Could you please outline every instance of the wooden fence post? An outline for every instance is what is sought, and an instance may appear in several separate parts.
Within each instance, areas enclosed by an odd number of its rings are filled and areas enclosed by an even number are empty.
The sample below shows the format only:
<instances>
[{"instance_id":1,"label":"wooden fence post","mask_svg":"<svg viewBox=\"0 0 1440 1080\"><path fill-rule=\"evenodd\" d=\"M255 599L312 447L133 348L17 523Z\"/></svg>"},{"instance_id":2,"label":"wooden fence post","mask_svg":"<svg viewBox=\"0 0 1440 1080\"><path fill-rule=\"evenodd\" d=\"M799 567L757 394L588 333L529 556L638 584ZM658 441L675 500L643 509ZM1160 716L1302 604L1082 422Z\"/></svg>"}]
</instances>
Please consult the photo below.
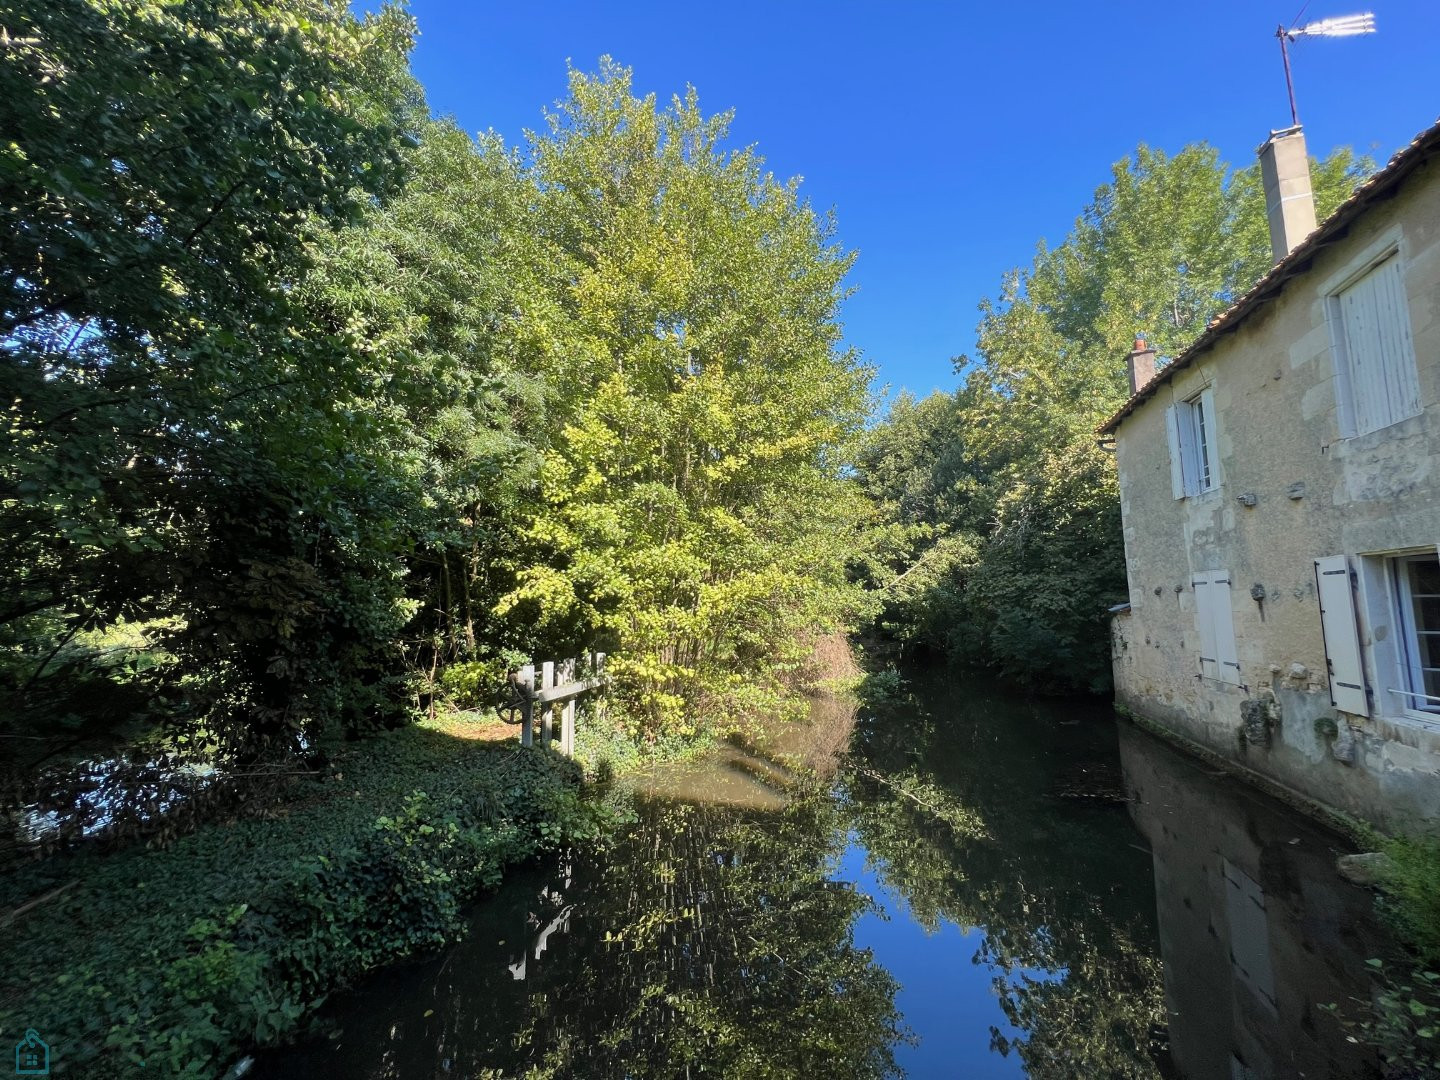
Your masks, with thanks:
<instances>
[{"instance_id":1,"label":"wooden fence post","mask_svg":"<svg viewBox=\"0 0 1440 1080\"><path fill-rule=\"evenodd\" d=\"M521 708L522 721L521 736L521 745L528 747L533 745L534 737L534 714L535 670L534 665L530 664L520 668L515 679L523 697Z\"/></svg>"},{"instance_id":2,"label":"wooden fence post","mask_svg":"<svg viewBox=\"0 0 1440 1080\"><path fill-rule=\"evenodd\" d=\"M562 709L561 730L561 753L568 757L573 756L574 750L576 699L572 697L564 702ZM560 662L557 684L568 684L576 679L577 661L573 658Z\"/></svg>"},{"instance_id":3,"label":"wooden fence post","mask_svg":"<svg viewBox=\"0 0 1440 1080\"><path fill-rule=\"evenodd\" d=\"M553 704L545 701L542 705L542 746L547 749L551 746L553 734L552 726L553 716ZM541 692L551 689L555 686L555 663L547 661L542 664Z\"/></svg>"}]
</instances>

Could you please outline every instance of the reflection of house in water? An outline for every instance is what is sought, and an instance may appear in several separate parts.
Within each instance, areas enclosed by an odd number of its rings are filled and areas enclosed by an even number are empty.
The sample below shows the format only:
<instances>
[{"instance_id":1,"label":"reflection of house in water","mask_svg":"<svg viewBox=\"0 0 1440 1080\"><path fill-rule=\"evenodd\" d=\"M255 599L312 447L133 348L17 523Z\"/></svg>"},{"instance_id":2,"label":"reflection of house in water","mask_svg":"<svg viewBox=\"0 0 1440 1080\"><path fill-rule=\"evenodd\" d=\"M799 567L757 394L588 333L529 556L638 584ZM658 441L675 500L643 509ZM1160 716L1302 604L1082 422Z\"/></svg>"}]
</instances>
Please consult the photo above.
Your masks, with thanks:
<instances>
[{"instance_id":1,"label":"reflection of house in water","mask_svg":"<svg viewBox=\"0 0 1440 1080\"><path fill-rule=\"evenodd\" d=\"M1228 776L1214 775L1141 731L1121 725L1121 752L1132 817L1152 847L1172 1056L1180 1075L1190 1080L1233 1079L1346 1078L1377 1075L1372 1056L1348 1040L1340 1023L1320 1006L1331 1002L1349 1006L1357 988L1367 985L1366 958L1379 954L1371 897L1335 873L1335 847L1342 842L1307 819Z\"/></svg>"}]
</instances>

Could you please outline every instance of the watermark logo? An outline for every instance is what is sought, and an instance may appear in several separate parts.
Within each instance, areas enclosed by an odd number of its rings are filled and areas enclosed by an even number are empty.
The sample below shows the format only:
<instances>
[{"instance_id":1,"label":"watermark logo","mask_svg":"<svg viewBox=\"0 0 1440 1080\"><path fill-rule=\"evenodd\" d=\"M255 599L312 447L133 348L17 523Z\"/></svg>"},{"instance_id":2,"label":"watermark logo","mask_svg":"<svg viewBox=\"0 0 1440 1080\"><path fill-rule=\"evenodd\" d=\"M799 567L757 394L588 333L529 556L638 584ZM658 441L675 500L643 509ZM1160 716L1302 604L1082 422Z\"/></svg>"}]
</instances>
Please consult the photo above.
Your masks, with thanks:
<instances>
[{"instance_id":1,"label":"watermark logo","mask_svg":"<svg viewBox=\"0 0 1440 1080\"><path fill-rule=\"evenodd\" d=\"M15 1074L20 1075L48 1075L50 1071L50 1046L41 1039L37 1031L32 1028L26 1030L24 1039L15 1046Z\"/></svg>"}]
</instances>

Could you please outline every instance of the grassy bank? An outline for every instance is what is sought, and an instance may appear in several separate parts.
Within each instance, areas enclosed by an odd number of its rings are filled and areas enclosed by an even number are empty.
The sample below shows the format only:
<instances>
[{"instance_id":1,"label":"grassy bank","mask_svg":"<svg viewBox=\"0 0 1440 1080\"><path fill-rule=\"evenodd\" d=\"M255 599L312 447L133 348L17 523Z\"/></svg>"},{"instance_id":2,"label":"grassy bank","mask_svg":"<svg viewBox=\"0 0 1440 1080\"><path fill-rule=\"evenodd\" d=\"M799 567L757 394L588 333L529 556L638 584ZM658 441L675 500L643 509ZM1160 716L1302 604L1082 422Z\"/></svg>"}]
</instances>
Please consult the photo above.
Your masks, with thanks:
<instances>
[{"instance_id":1,"label":"grassy bank","mask_svg":"<svg viewBox=\"0 0 1440 1080\"><path fill-rule=\"evenodd\" d=\"M296 1028L330 990L378 966L451 941L463 931L462 905L499 882L505 866L551 848L599 836L605 814L581 798L579 767L555 755L458 737L452 727L420 725L346 747L324 780L300 780L280 808L266 817L209 825L165 848L65 854L13 867L0 881L0 911L13 913L38 897L63 890L20 914L0 917L0 1036L12 1043L33 1027L52 1045L53 1073L91 1077L215 1077L244 1048L274 1043Z\"/></svg>"}]
</instances>

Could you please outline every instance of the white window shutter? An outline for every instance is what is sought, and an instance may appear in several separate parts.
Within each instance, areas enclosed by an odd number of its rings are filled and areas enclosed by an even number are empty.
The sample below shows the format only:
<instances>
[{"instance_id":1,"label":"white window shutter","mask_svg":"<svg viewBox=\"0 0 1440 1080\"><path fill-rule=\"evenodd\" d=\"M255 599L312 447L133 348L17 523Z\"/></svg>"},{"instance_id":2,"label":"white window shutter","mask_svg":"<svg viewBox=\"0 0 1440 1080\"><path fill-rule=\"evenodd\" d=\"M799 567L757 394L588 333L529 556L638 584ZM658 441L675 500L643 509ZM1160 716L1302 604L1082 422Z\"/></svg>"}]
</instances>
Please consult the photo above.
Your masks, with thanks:
<instances>
[{"instance_id":1,"label":"white window shutter","mask_svg":"<svg viewBox=\"0 0 1440 1080\"><path fill-rule=\"evenodd\" d=\"M1365 433L1384 426L1379 408L1384 395L1383 376L1373 340L1378 334L1374 306L1374 279L1368 275L1342 292L1340 299L1343 317L1353 396L1353 413L1357 432Z\"/></svg>"},{"instance_id":2,"label":"white window shutter","mask_svg":"<svg viewBox=\"0 0 1440 1080\"><path fill-rule=\"evenodd\" d=\"M1348 559L1342 555L1314 560L1332 704L1344 712L1368 717L1370 713L1366 691Z\"/></svg>"},{"instance_id":3,"label":"white window shutter","mask_svg":"<svg viewBox=\"0 0 1440 1080\"><path fill-rule=\"evenodd\" d=\"M1418 379L1411 336L1407 297L1399 258L1392 257L1375 272L1375 301L1379 334L1376 344L1385 378L1385 397L1389 419L1397 420L1418 414L1420 410Z\"/></svg>"},{"instance_id":4,"label":"white window shutter","mask_svg":"<svg viewBox=\"0 0 1440 1080\"><path fill-rule=\"evenodd\" d=\"M1182 453L1177 406L1173 405L1167 407L1165 415L1169 448L1172 491L1174 499L1184 498L1186 494L1182 458Z\"/></svg>"},{"instance_id":5,"label":"white window shutter","mask_svg":"<svg viewBox=\"0 0 1440 1080\"><path fill-rule=\"evenodd\" d=\"M1336 366L1347 378L1348 403L1341 398L1342 428L1349 426L1348 434L1362 434L1379 429L1421 412L1419 389L1404 278L1399 258L1394 254L1343 290L1335 300L1340 323L1338 338L1343 350L1344 362Z\"/></svg>"},{"instance_id":6,"label":"white window shutter","mask_svg":"<svg viewBox=\"0 0 1440 1080\"><path fill-rule=\"evenodd\" d=\"M1217 677L1222 681L1236 685L1240 684L1240 668L1233 619L1233 609L1231 603L1231 584L1227 572L1222 571L1211 574L1210 593L1211 608L1214 621L1215 645L1218 673Z\"/></svg>"},{"instance_id":7,"label":"white window shutter","mask_svg":"<svg viewBox=\"0 0 1440 1080\"><path fill-rule=\"evenodd\" d=\"M1201 676L1214 679L1221 677L1215 626L1215 603L1210 574L1205 573L1192 576L1192 583L1195 599L1195 614L1197 630L1200 636L1199 669Z\"/></svg>"}]
</instances>

